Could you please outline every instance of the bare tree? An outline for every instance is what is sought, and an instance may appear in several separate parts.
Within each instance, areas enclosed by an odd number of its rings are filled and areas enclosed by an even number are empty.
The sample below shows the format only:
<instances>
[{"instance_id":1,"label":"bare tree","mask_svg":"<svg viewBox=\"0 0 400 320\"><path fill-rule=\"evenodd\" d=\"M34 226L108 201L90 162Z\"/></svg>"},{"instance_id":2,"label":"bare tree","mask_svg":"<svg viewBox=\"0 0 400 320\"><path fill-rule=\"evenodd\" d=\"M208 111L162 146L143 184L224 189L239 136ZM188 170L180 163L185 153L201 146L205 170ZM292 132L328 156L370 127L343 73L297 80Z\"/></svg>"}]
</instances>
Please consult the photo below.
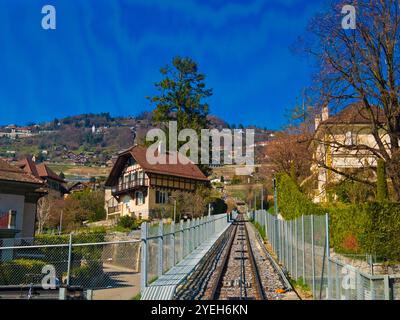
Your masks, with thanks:
<instances>
[{"instance_id":1,"label":"bare tree","mask_svg":"<svg viewBox=\"0 0 400 320\"><path fill-rule=\"evenodd\" d=\"M400 23L399 4L397 0L360 0L355 2L357 24L355 29L345 30L342 26L343 15L341 11L348 1L335 1L327 13L319 15L313 19L310 25L309 32L303 42L306 52L317 58L320 71L317 78L317 85L320 95L319 106L329 105L331 107L345 106L351 103L359 102L359 109L360 115L368 119L367 126L374 139L375 144L347 144L341 143L337 147L350 149L382 159L386 162L387 173L392 183L396 198L400 201L400 168L399 164L400 152L399 140L400 128L400 116L399 87L400 83L399 64L399 27ZM344 171L336 170L336 174L347 175ZM334 170L332 166L327 165L330 170Z\"/></svg>"},{"instance_id":2,"label":"bare tree","mask_svg":"<svg viewBox=\"0 0 400 320\"><path fill-rule=\"evenodd\" d=\"M44 197L40 198L37 205L37 231L38 235L43 233L44 226L50 221L52 210L51 200L48 195Z\"/></svg>"}]
</instances>

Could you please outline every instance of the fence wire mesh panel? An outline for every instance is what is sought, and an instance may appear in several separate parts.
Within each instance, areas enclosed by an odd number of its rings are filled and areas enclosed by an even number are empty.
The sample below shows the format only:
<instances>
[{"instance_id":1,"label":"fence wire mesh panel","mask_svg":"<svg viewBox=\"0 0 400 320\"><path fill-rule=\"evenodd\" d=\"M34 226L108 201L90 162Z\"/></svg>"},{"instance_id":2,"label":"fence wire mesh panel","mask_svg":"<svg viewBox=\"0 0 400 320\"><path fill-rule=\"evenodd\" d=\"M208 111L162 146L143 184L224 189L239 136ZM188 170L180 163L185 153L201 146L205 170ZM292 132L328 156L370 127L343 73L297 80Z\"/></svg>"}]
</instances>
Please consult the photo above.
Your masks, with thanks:
<instances>
[{"instance_id":1,"label":"fence wire mesh panel","mask_svg":"<svg viewBox=\"0 0 400 320\"><path fill-rule=\"evenodd\" d=\"M144 251L142 255L142 264L141 281L142 289L147 286L187 257L192 252L212 236L222 231L229 223L227 214L221 214L212 216L199 218L170 224L164 223L151 224L145 223L142 226L142 250Z\"/></svg>"},{"instance_id":2,"label":"fence wire mesh panel","mask_svg":"<svg viewBox=\"0 0 400 320\"><path fill-rule=\"evenodd\" d=\"M97 234L76 234L72 235L39 235L33 239L17 239L3 240L0 249L0 285L40 285L47 274L44 270L49 267L55 272L56 284L61 285L74 285L89 289L114 288L132 285L134 275L140 271L140 240L127 237L117 240L113 235Z\"/></svg>"},{"instance_id":3,"label":"fence wire mesh panel","mask_svg":"<svg viewBox=\"0 0 400 320\"><path fill-rule=\"evenodd\" d=\"M328 216L304 216L289 221L260 210L248 214L251 218L254 214L254 222L258 224L265 230L266 236L284 269L289 273L290 277L303 284L313 295L313 299L356 300L400 300L400 275L374 275L362 272L353 266L330 256L329 239L329 227ZM365 255L360 255L361 258L368 260Z\"/></svg>"}]
</instances>

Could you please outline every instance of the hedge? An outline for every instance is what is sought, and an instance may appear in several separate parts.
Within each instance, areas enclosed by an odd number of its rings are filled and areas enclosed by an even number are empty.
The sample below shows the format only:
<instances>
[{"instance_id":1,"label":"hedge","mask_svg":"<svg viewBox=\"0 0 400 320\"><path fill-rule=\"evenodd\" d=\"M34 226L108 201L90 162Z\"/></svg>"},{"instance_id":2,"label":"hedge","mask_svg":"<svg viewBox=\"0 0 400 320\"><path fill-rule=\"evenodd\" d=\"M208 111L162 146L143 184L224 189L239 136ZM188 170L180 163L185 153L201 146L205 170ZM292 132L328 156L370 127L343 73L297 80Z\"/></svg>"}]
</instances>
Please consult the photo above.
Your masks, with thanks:
<instances>
[{"instance_id":1,"label":"hedge","mask_svg":"<svg viewBox=\"0 0 400 320\"><path fill-rule=\"evenodd\" d=\"M277 175L278 203L279 211L285 219L289 220L294 219L303 215L322 215L326 213L322 208L312 202L300 189L290 176L285 173L281 173Z\"/></svg>"},{"instance_id":2,"label":"hedge","mask_svg":"<svg viewBox=\"0 0 400 320\"><path fill-rule=\"evenodd\" d=\"M0 264L0 285L12 285L29 284L33 281L32 277L36 275L41 275L42 269L46 264L45 262L38 260L20 259L10 261L1 263Z\"/></svg>"},{"instance_id":3,"label":"hedge","mask_svg":"<svg viewBox=\"0 0 400 320\"><path fill-rule=\"evenodd\" d=\"M285 219L290 220L297 218L303 215L322 215L329 212L330 220L330 241L336 252L340 253L363 254L369 254L392 261L400 261L400 203L384 201L380 202L370 202L362 204L331 204L328 206L322 206L314 203L306 196L288 174L280 174L277 176L278 198L279 211Z\"/></svg>"}]
</instances>

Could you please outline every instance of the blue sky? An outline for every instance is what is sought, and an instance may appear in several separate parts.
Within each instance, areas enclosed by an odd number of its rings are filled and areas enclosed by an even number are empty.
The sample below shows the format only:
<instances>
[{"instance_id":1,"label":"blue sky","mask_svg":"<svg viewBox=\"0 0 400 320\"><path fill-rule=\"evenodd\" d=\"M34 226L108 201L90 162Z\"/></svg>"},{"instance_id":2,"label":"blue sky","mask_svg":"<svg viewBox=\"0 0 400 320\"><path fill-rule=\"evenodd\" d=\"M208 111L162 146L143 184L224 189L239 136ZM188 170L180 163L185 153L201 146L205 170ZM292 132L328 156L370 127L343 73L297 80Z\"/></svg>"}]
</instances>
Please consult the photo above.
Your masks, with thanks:
<instances>
[{"instance_id":1,"label":"blue sky","mask_svg":"<svg viewBox=\"0 0 400 320\"><path fill-rule=\"evenodd\" d=\"M206 82L214 91L214 95L209 101L212 113L231 123L262 126L277 130L285 121L285 109L295 103L303 88L309 84L312 70L310 62L299 56L294 55L289 48L300 34L304 33L309 20L321 7L322 0L235 0L175 0L1 0L0 5L0 124L40 122L75 114L85 113L110 112L112 116L133 115L153 108L145 97L154 94L154 83L160 79L159 68L170 62L175 55L190 56L199 63L200 71L206 74ZM47 4L54 5L57 11L57 30L43 30L41 26L41 7Z\"/></svg>"}]
</instances>

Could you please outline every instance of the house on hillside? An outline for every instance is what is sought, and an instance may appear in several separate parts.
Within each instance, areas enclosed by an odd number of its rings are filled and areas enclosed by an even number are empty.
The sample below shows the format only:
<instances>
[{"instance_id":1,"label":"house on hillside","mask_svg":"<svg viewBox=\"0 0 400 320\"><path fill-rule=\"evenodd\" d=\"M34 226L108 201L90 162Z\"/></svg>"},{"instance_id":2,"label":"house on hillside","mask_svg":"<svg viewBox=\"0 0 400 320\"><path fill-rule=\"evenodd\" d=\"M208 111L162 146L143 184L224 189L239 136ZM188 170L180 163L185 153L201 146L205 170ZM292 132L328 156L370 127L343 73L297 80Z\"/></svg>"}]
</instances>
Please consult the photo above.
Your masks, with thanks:
<instances>
[{"instance_id":1,"label":"house on hillside","mask_svg":"<svg viewBox=\"0 0 400 320\"><path fill-rule=\"evenodd\" d=\"M315 122L315 132L313 141L311 145L314 163L311 170L317 177L317 184L314 188L314 202L323 202L327 201L326 188L328 184L338 182L343 176L327 168L331 168L340 172L359 172L366 169L377 167L377 157L372 153L370 148L377 148L377 144L372 132L370 116L365 108L359 102L348 106L334 116L330 116L329 111L327 107L323 108L321 116L317 116ZM373 113L375 118L382 126L380 134L383 140L389 145L389 139L386 139L385 132L383 128L384 119L382 110L377 107L373 107Z\"/></svg>"},{"instance_id":2,"label":"house on hillside","mask_svg":"<svg viewBox=\"0 0 400 320\"><path fill-rule=\"evenodd\" d=\"M168 203L168 199L178 191L194 192L198 185L208 185L208 179L201 171L198 166L190 162L187 164L150 164L146 157L147 148L143 147L135 146L121 153L120 153L114 165L106 182L105 201L105 207L107 214L107 219L114 219L124 216L135 216L142 219L148 219L155 218L157 211L162 209ZM171 153L166 153L168 159Z\"/></svg>"},{"instance_id":3,"label":"house on hillside","mask_svg":"<svg viewBox=\"0 0 400 320\"><path fill-rule=\"evenodd\" d=\"M11 165L5 161L0 160L0 238L29 237L33 237L35 230L35 224L37 205L37 201L47 193L43 188L43 181L17 167Z\"/></svg>"},{"instance_id":4,"label":"house on hillside","mask_svg":"<svg viewBox=\"0 0 400 320\"><path fill-rule=\"evenodd\" d=\"M15 165L26 172L30 174L43 181L45 185L45 187L48 191L54 195L58 196L62 196L68 192L64 185L67 182L49 168L46 164L42 163L38 164L35 163L35 158L27 157L17 162L16 161Z\"/></svg>"}]
</instances>

